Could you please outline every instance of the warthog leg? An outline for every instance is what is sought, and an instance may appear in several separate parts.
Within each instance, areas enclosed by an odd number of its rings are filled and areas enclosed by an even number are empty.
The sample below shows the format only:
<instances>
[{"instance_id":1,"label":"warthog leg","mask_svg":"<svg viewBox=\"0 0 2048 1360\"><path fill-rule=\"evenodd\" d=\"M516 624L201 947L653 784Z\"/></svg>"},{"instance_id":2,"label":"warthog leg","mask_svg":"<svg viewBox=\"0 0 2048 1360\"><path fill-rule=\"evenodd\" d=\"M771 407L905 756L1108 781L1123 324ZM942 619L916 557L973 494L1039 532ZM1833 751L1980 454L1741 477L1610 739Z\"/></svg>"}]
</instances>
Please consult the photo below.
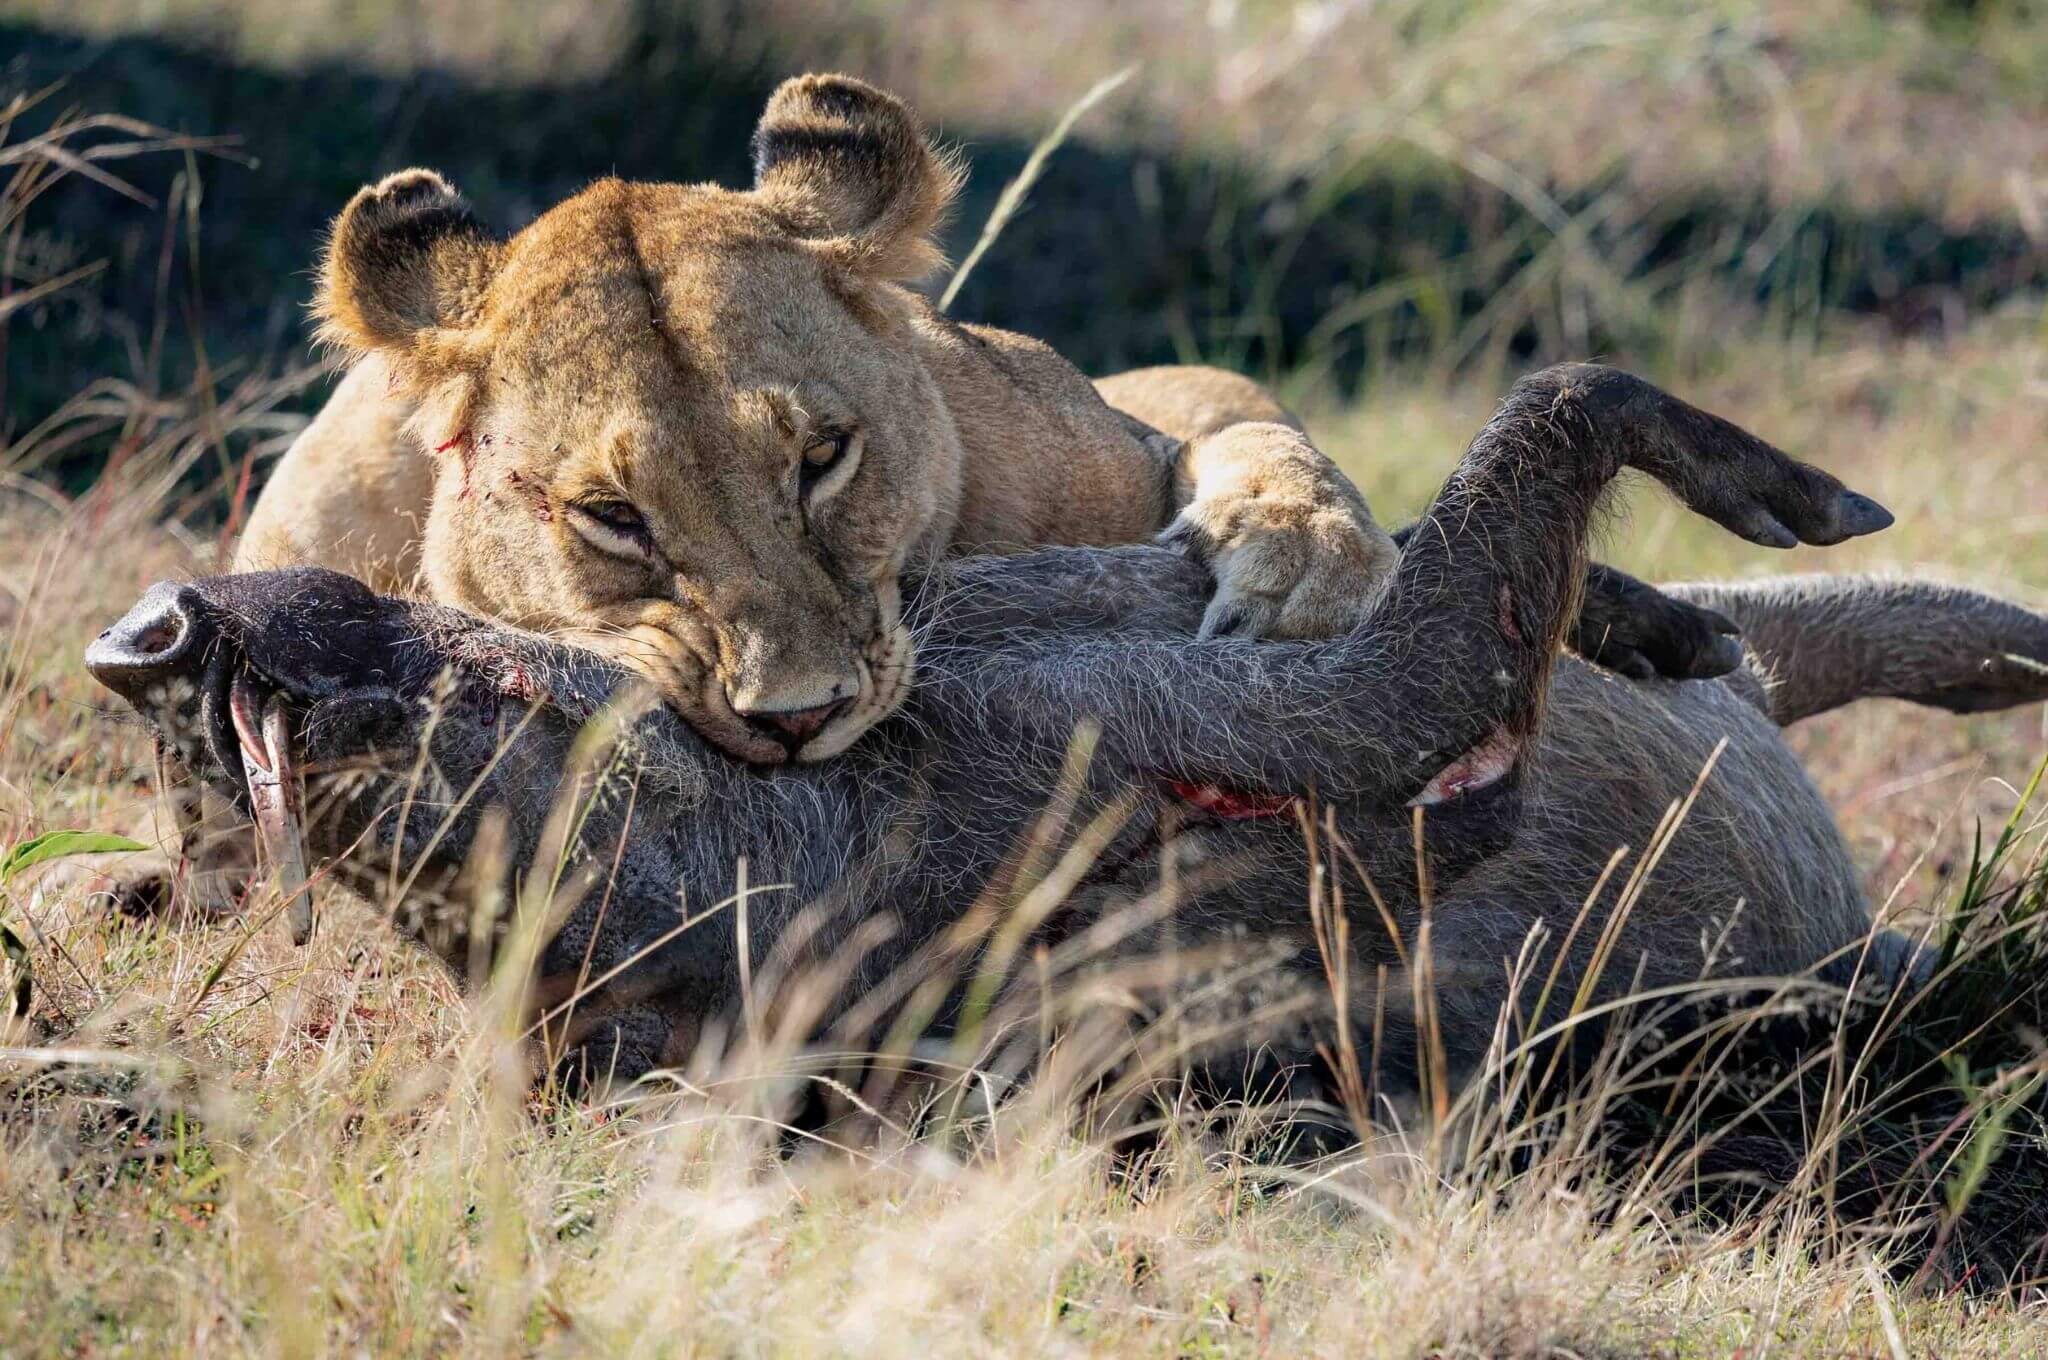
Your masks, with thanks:
<instances>
[{"instance_id":1,"label":"warthog leg","mask_svg":"<svg viewBox=\"0 0 2048 1360\"><path fill-rule=\"evenodd\" d=\"M978 710L1020 754L1059 748L1080 723L1102 724L1099 758L1185 786L1285 795L1313 789L1330 798L1381 805L1431 800L1440 775L1466 787L1500 777L1539 720L1554 658L1577 611L1588 529L1600 497L1623 467L1636 467L1663 482L1689 507L1750 540L1774 546L1832 543L1891 523L1881 506L1730 424L1619 370L1568 364L1519 381L1412 532L1388 592L1361 630L1327 645L1056 635L1020 640L981 665L971 650L947 654L941 638L927 644L926 685L952 689L940 699ZM1349 714L1342 742L1332 742L1317 713Z\"/></svg>"},{"instance_id":2,"label":"warthog leg","mask_svg":"<svg viewBox=\"0 0 2048 1360\"><path fill-rule=\"evenodd\" d=\"M1762 686L1764 711L1783 726L1868 696L1890 697L1961 713L1988 711L2048 698L2048 617L1971 589L1936 583L1853 576L1804 576L1737 584L1690 584L1664 588L1669 593L1727 614L1738 622Z\"/></svg>"}]
</instances>

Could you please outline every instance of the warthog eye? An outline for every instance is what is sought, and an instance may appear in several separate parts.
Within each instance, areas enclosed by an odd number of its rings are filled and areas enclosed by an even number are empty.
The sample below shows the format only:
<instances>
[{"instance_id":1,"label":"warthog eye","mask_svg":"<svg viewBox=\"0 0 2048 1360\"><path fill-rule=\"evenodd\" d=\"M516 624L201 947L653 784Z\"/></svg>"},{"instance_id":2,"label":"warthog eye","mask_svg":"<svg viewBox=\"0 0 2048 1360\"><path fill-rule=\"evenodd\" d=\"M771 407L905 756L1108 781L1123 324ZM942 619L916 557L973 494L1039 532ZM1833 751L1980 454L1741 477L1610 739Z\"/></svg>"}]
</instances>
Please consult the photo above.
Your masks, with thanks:
<instances>
[{"instance_id":1,"label":"warthog eye","mask_svg":"<svg viewBox=\"0 0 2048 1360\"><path fill-rule=\"evenodd\" d=\"M600 549L618 554L643 558L651 556L653 549L652 537L643 514L625 501L613 499L596 499L571 503L572 522L585 539Z\"/></svg>"},{"instance_id":2,"label":"warthog eye","mask_svg":"<svg viewBox=\"0 0 2048 1360\"><path fill-rule=\"evenodd\" d=\"M821 430L805 444L798 471L799 495L809 503L835 493L849 481L859 460L861 441L858 429Z\"/></svg>"}]
</instances>

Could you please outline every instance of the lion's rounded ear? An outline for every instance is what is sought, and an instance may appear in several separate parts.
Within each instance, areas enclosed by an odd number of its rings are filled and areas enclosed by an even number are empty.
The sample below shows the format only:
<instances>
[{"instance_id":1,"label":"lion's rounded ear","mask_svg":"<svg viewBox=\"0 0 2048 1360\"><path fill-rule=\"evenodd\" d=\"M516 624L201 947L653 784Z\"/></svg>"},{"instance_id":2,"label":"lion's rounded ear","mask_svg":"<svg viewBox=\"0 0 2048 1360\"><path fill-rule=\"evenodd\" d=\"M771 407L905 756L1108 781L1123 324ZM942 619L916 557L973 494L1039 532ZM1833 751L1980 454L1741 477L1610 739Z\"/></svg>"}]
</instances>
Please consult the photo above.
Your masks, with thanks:
<instances>
[{"instance_id":1,"label":"lion's rounded ear","mask_svg":"<svg viewBox=\"0 0 2048 1360\"><path fill-rule=\"evenodd\" d=\"M411 354L430 333L462 327L475 320L501 248L480 225L469 205L439 174L412 168L390 175L358 192L335 221L323 263L314 308L322 340L357 354L379 351Z\"/></svg>"},{"instance_id":2,"label":"lion's rounded ear","mask_svg":"<svg viewBox=\"0 0 2048 1360\"><path fill-rule=\"evenodd\" d=\"M858 80L838 75L807 75L785 81L771 97L751 141L757 192L800 223L807 235L842 241L855 268L896 281L915 281L930 273L943 259L933 238L964 178L960 163L933 146L916 116L901 101Z\"/></svg>"}]
</instances>

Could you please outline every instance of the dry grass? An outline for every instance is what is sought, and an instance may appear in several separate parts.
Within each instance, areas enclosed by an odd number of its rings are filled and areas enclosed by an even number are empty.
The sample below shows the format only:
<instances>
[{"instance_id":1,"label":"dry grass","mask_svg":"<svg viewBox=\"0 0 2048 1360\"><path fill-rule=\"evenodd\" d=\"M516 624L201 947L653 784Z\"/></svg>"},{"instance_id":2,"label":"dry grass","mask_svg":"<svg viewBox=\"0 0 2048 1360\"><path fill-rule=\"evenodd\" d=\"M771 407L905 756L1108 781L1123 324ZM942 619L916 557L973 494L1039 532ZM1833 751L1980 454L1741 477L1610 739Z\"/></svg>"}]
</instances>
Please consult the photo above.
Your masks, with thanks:
<instances>
[{"instance_id":1,"label":"dry grass","mask_svg":"<svg viewBox=\"0 0 2048 1360\"><path fill-rule=\"evenodd\" d=\"M35 925L39 1031L0 1058L0 1319L13 1349L61 1353L698 1353L1691 1354L1886 1354L1894 1329L1916 1353L2008 1355L2035 1336L2031 1309L1926 1287L1902 1292L1872 1262L1813 1223L1711 1225L1652 1201L1616 1214L1614 1193L1562 1158L1502 1189L1497 1174L1430 1162L1424 1144L1385 1139L1307 1188L1261 1178L1208 1145L1170 1145L1156 1181L1139 1188L1108 1175L1103 1152L1028 1105L1003 1113L971 1154L926 1143L783 1161L761 1095L773 1074L741 1065L714 1073L695 1092L628 1111L574 1109L531 1097L494 1014L361 907L330 900L323 932L306 952L237 923L125 922L17 887L4 910ZM139 420L129 468L72 504L17 486L6 512L7 681L0 703L0 842L53 826L119 824L144 798L151 755L140 731L115 720L73 659L150 578L207 568L214 541L161 528L162 486L145 475L210 437L246 438L236 415L191 402ZM1985 336L1981 348L1941 356L1849 350L1775 362L1706 382L1707 394L1849 476L1880 474L1902 450L1938 446L1973 471L1910 512L1891 554L2041 594L2041 525L1992 473L2039 477L2024 461L2048 414L2010 338ZM2040 713L1959 721L1868 710L1803 738L1883 896L1907 854L1954 858L1973 812L1999 814L2043 747ZM1332 415L1324 422L1389 510L1415 497L1476 422L1491 394L1457 389ZM1620 535L1629 561L1677 575L1779 566L1666 524L1650 506ZM1888 413L1858 403L1855 375L1873 371L1907 385ZM1925 870L1906 876L1905 899L1927 902ZM48 1043L88 1052L58 1069ZM1855 565L1886 561L1880 540Z\"/></svg>"},{"instance_id":2,"label":"dry grass","mask_svg":"<svg viewBox=\"0 0 2048 1360\"><path fill-rule=\"evenodd\" d=\"M1111 1176L1103 1151L1028 1102L999 1115L970 1153L924 1142L784 1160L766 1111L778 1065L739 1063L707 1075L692 1092L630 1110L586 1110L536 1097L490 997L474 998L364 906L330 896L322 932L306 951L238 922L122 921L18 885L4 896L6 919L34 926L38 1026L0 1054L0 1317L12 1353L943 1354L1068 1353L1498 1355L1885 1354L1894 1328L1915 1353L2006 1355L2033 1343L2032 1308L1950 1293L1943 1281L1903 1292L1873 1263L1813 1222L1710 1224L1653 1201L1616 1212L1617 1191L1563 1155L1516 1180L1429 1159L1425 1143L1389 1136L1305 1186L1263 1178L1210 1144L1169 1144L1155 1181L1137 1186ZM159 502L118 482L69 506L16 492L0 586L15 608L0 715L0 843L53 826L120 824L146 797L148 741L109 713L74 658L147 579L205 568L212 546L152 527ZM2043 748L2037 714L1920 728L1882 711L1809 748L1826 783L1854 789L1879 750L1887 768L1938 772L1959 745L1973 763L1848 812L1851 834L1912 837L1962 803L1996 810L2007 798L1990 780L2020 776ZM194 437L195 425L167 417L144 447L160 457ZM1463 426L1479 395L1449 394L1435 438ZM1392 430L1418 419L1413 410L1352 416ZM1951 821L1930 842L1952 856L1964 831Z\"/></svg>"},{"instance_id":3,"label":"dry grass","mask_svg":"<svg viewBox=\"0 0 2048 1360\"><path fill-rule=\"evenodd\" d=\"M0 1335L9 1354L776 1354L2007 1355L2039 1349L2038 1303L2031 1294L1985 1299L1936 1279L1899 1284L1887 1240L1840 1231L1796 1201L1727 1224L1684 1212L1562 1152L1508 1174L1486 1158L1432 1158L1426 1141L1389 1133L1314 1179L1257 1173L1215 1141L1168 1141L1148 1178L1112 1176L1103 1150L1027 1100L1001 1110L970 1144L890 1140L848 1153L782 1155L768 1097L781 1059L736 1060L678 1095L624 1109L564 1106L530 1089L501 994L464 991L362 905L331 897L320 936L303 952L239 922L111 920L85 900L0 885L0 916L32 937L38 1010L0 1043ZM15 470L79 423L114 422L121 450L95 489L71 501L14 474L0 494L0 846L49 827L123 824L145 801L151 752L75 664L84 643L150 580L212 568L221 540L189 498L194 470L219 467L224 484L289 433L286 381L213 382L177 398L106 387L6 455ZM1616 535L1616 560L1656 576L1906 564L2048 599L2048 485L2037 455L2048 432L2048 376L2037 334L1990 324L1941 349L1893 348L1851 334L1678 375L1684 389L1889 500L1904 522L1888 536L1825 556L1753 554L1645 499ZM1975 815L2002 818L2048 742L2039 711L1963 721L1867 707L1800 736L1881 897L1929 906ZM1390 519L1416 505L1485 414L1497 384L1427 380L1315 421Z\"/></svg>"}]
</instances>

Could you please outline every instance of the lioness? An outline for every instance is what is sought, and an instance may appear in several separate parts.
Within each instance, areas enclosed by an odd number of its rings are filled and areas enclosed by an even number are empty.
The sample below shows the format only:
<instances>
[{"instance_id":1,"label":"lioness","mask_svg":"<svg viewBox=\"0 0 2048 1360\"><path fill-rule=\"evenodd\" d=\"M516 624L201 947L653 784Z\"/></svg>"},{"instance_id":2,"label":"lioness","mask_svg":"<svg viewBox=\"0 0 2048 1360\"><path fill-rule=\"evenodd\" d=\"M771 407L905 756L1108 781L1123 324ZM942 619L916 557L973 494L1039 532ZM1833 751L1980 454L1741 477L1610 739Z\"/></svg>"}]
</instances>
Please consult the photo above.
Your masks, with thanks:
<instances>
[{"instance_id":1,"label":"lioness","mask_svg":"<svg viewBox=\"0 0 2048 1360\"><path fill-rule=\"evenodd\" d=\"M317 294L323 336L359 361L265 487L232 566L239 571L316 563L401 592L420 574L435 600L592 647L639 672L708 739L751 762L832 757L901 703L912 676L912 640L900 617L898 579L951 551L1130 543L1162 536L1207 564L1216 582L1200 631L1303 639L1345 633L1366 615L1397 554L1360 495L1256 384L1212 369L1153 369L1109 381L1118 410L1060 355L1022 335L949 321L909 287L939 260L933 237L961 173L896 99L844 76L802 76L776 91L754 136L753 189L600 181L506 240L494 239L439 175L405 170L361 191L337 218ZM1738 653L1694 615L1676 669L1707 653L1725 670Z\"/></svg>"}]
</instances>

